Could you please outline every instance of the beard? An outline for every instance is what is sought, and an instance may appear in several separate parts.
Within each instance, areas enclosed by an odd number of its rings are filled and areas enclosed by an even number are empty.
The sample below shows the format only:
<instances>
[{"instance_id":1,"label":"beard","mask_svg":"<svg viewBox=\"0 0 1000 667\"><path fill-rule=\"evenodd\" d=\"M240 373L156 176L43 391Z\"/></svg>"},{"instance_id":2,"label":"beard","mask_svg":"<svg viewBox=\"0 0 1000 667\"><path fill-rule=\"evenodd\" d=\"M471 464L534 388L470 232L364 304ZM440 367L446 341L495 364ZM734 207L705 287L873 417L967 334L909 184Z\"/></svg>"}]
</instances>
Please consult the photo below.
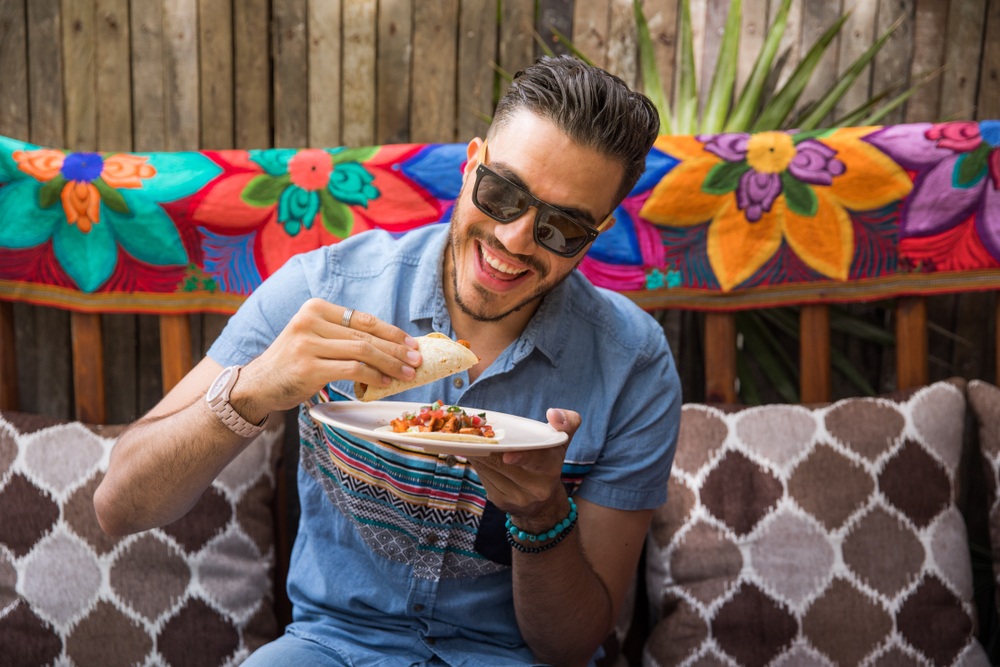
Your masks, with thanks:
<instances>
[{"instance_id":1,"label":"beard","mask_svg":"<svg viewBox=\"0 0 1000 667\"><path fill-rule=\"evenodd\" d=\"M473 303L463 297L458 282L458 264L457 249L460 244L474 240L488 247L508 252L496 238L475 227L469 227L463 237L460 233L455 221L460 219L462 200L460 195L453 208L450 224L449 237L450 250L452 259L450 273L445 279L450 280L456 304L463 314L478 322L498 322L536 302L563 282L572 271L567 272L552 283L545 282L550 270L530 256L512 255L518 260L533 270L540 280L535 290L523 298L513 306L503 306L503 297L486 289L481 285L473 283L471 288L479 298Z\"/></svg>"}]
</instances>

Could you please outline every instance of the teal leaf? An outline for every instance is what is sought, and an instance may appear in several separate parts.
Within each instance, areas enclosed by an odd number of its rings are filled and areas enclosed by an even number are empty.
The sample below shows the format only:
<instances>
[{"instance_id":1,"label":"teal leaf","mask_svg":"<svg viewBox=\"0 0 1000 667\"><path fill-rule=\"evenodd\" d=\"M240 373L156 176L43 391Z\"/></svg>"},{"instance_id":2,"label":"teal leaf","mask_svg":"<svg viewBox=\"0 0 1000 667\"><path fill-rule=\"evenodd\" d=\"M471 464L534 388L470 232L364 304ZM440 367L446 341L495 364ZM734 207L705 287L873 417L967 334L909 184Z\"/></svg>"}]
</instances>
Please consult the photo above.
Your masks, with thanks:
<instances>
[{"instance_id":1,"label":"teal leaf","mask_svg":"<svg viewBox=\"0 0 1000 667\"><path fill-rule=\"evenodd\" d=\"M250 150L249 155L250 159L259 165L268 174L272 176L277 177L287 174L289 161L296 155L297 149L280 148L276 149Z\"/></svg>"},{"instance_id":2,"label":"teal leaf","mask_svg":"<svg viewBox=\"0 0 1000 667\"><path fill-rule=\"evenodd\" d=\"M253 206L262 207L272 206L277 203L283 192L290 182L290 178L287 174L278 178L267 175L260 175L253 178L242 192L241 199L246 203Z\"/></svg>"},{"instance_id":3,"label":"teal leaf","mask_svg":"<svg viewBox=\"0 0 1000 667\"><path fill-rule=\"evenodd\" d=\"M299 223L307 229L312 227L313 221L320 208L320 197L317 192L304 190L295 185L289 185L280 196L278 207L278 220L283 224L292 222L296 223L294 232L285 225L291 235L296 235Z\"/></svg>"},{"instance_id":4,"label":"teal leaf","mask_svg":"<svg viewBox=\"0 0 1000 667\"><path fill-rule=\"evenodd\" d=\"M347 204L367 207L369 200L377 198L379 194L378 190L371 184L374 178L363 166L355 162L349 162L336 165L330 177L328 188L330 193L338 200Z\"/></svg>"},{"instance_id":5,"label":"teal leaf","mask_svg":"<svg viewBox=\"0 0 1000 667\"><path fill-rule=\"evenodd\" d=\"M702 184L701 189L708 194L721 195L737 190L741 176L751 169L746 161L738 162L721 162L711 169Z\"/></svg>"},{"instance_id":6,"label":"teal leaf","mask_svg":"<svg viewBox=\"0 0 1000 667\"><path fill-rule=\"evenodd\" d=\"M333 235L342 239L349 236L353 227L353 214L348 206L338 201L326 189L320 191L322 221L325 229Z\"/></svg>"},{"instance_id":7,"label":"teal leaf","mask_svg":"<svg viewBox=\"0 0 1000 667\"><path fill-rule=\"evenodd\" d=\"M118 213L128 215L130 211L121 194L115 189L106 184L102 178L98 178L92 182L100 194L102 203L108 208Z\"/></svg>"},{"instance_id":8,"label":"teal leaf","mask_svg":"<svg viewBox=\"0 0 1000 667\"><path fill-rule=\"evenodd\" d=\"M787 172L783 172L780 176L785 199L789 209L800 216L809 217L814 217L818 209L818 199L810 186L796 179Z\"/></svg>"},{"instance_id":9,"label":"teal leaf","mask_svg":"<svg viewBox=\"0 0 1000 667\"><path fill-rule=\"evenodd\" d=\"M130 190L121 190L127 207L133 212L130 216L111 210L105 210L101 221L112 228L115 238L125 251L141 261L158 266L186 265L189 261L188 255L175 224L159 204L150 201L139 192Z\"/></svg>"},{"instance_id":10,"label":"teal leaf","mask_svg":"<svg viewBox=\"0 0 1000 667\"><path fill-rule=\"evenodd\" d=\"M100 288L113 273L118 257L117 247L111 227L102 222L92 227L88 233L82 233L76 225L58 225L52 238L56 259L69 276L84 293L91 293Z\"/></svg>"},{"instance_id":11,"label":"teal leaf","mask_svg":"<svg viewBox=\"0 0 1000 667\"><path fill-rule=\"evenodd\" d=\"M42 209L38 207L38 191L41 185L33 179L23 179L8 184L0 189L0 247L13 248L24 248L36 246L50 239L56 227L61 223L65 226L66 217L61 206Z\"/></svg>"},{"instance_id":12,"label":"teal leaf","mask_svg":"<svg viewBox=\"0 0 1000 667\"><path fill-rule=\"evenodd\" d=\"M142 180L142 190L147 198L155 202L171 202L188 196L200 190L210 181L222 173L221 167L200 152L155 152L136 154L148 158L148 163L157 171L153 177Z\"/></svg>"},{"instance_id":13,"label":"teal leaf","mask_svg":"<svg viewBox=\"0 0 1000 667\"><path fill-rule=\"evenodd\" d=\"M61 193L68 180L60 174L40 186L38 192L38 203L41 208L46 209L50 207L60 200Z\"/></svg>"},{"instance_id":14,"label":"teal leaf","mask_svg":"<svg viewBox=\"0 0 1000 667\"><path fill-rule=\"evenodd\" d=\"M955 188L967 189L978 183L986 176L988 168L988 159L991 148L988 143L982 142L971 152L961 154L956 161L952 177L952 183Z\"/></svg>"}]
</instances>

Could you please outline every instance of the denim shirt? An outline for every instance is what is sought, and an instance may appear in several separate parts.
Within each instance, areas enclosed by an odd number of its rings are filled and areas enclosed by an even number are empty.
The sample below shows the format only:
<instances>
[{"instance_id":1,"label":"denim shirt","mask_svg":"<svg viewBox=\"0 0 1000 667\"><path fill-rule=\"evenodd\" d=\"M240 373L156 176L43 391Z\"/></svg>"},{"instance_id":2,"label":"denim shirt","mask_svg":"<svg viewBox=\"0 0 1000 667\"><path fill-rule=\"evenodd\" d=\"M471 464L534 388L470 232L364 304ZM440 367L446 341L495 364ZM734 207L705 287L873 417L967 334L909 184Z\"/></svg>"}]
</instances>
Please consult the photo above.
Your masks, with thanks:
<instances>
[{"instance_id":1,"label":"denim shirt","mask_svg":"<svg viewBox=\"0 0 1000 667\"><path fill-rule=\"evenodd\" d=\"M336 648L347 664L397 664L391 657L407 658L402 664L499 665L534 664L515 621L509 547L505 542L503 514L489 502L474 470L463 457L423 454L372 444L310 420L304 406L300 414L301 464L298 480L302 514L290 565L288 587L295 618L288 631ZM447 403L504 412L542 421L549 406L579 411L583 421L568 449L562 472L566 489L576 497L610 508L635 511L663 504L678 431L681 399L676 369L661 327L624 296L594 286L577 270L545 297L525 330L472 384L467 371L393 396L390 400ZM442 287L443 254L448 240L447 224L413 230L397 240L383 231L371 231L293 258L249 297L207 354L221 365L246 364L267 348L306 299L316 297L373 314L416 337L436 330L454 337ZM353 399L353 382L332 382L310 402ZM572 605L573 591L567 591L566 604Z\"/></svg>"}]
</instances>

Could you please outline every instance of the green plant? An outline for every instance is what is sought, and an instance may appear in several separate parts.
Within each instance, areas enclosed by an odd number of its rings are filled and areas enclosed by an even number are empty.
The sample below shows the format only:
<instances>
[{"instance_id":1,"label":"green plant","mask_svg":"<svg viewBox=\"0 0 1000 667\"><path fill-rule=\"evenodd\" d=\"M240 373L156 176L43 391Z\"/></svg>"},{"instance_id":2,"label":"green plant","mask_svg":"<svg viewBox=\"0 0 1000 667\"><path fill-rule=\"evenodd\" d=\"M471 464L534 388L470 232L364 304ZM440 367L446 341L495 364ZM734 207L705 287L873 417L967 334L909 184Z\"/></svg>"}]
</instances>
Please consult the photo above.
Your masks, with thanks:
<instances>
[{"instance_id":1,"label":"green plant","mask_svg":"<svg viewBox=\"0 0 1000 667\"><path fill-rule=\"evenodd\" d=\"M649 25L639 0L632 0L638 36L642 90L657 105L663 134L706 134L724 132L753 132L794 129L802 133L825 127L875 124L905 102L933 72L902 92L898 86L882 91L840 117L831 117L835 108L900 24L898 19L828 87L821 97L800 107L801 98L817 67L849 17L849 12L831 24L793 67L784 84L772 92L769 88L783 65L778 55L792 0L782 0L745 84L737 94L736 84L743 0L731 0L710 85L703 104L699 104L689 0L681 0L678 33L677 85L673 100L657 69ZM737 317L737 332L741 346L738 362L741 399L748 404L764 401L758 379L764 379L770 391L788 402L798 402L797 364L789 357L787 341L798 342L798 309L786 308L755 312L740 312ZM833 328L866 342L883 346L894 346L893 337L844 309L834 309L830 315ZM836 350L831 350L831 362L835 370L860 391L870 395L876 392L860 370ZM553 30L553 35L578 57L591 62L569 39Z\"/></svg>"}]
</instances>

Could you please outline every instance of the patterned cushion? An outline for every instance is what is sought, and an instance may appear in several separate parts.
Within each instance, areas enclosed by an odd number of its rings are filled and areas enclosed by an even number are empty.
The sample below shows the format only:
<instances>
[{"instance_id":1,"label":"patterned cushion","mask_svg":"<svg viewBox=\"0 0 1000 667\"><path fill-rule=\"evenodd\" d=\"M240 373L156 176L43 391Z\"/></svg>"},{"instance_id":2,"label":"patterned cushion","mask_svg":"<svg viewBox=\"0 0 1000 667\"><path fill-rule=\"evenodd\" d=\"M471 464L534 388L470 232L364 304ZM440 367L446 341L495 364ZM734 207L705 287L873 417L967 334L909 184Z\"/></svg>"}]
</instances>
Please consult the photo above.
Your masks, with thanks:
<instances>
[{"instance_id":1,"label":"patterned cushion","mask_svg":"<svg viewBox=\"0 0 1000 667\"><path fill-rule=\"evenodd\" d=\"M969 381L968 390L969 403L978 425L979 443L987 493L989 537L993 554L993 566L994 578L997 585L997 604L1000 611L1000 388L979 380Z\"/></svg>"},{"instance_id":2,"label":"patterned cushion","mask_svg":"<svg viewBox=\"0 0 1000 667\"><path fill-rule=\"evenodd\" d=\"M281 429L262 435L224 471L187 515L169 526L114 540L99 529L91 500L106 468L110 450L122 427L92 427L6 411L0 414L0 642L5 664L27 665L56 664L94 665L163 664L182 666L237 664L255 648L277 635L272 599L273 532L270 506L274 485L273 462L280 449Z\"/></svg>"},{"instance_id":3,"label":"patterned cushion","mask_svg":"<svg viewBox=\"0 0 1000 667\"><path fill-rule=\"evenodd\" d=\"M773 405L750 408L685 405L668 503L655 514L647 556L647 582L654 626L643 654L645 665L820 665L877 664L908 665L989 664L974 634L976 623L965 523L956 505L956 477L960 463L965 410L964 382L955 380L888 397L849 399L822 406Z\"/></svg>"}]
</instances>

